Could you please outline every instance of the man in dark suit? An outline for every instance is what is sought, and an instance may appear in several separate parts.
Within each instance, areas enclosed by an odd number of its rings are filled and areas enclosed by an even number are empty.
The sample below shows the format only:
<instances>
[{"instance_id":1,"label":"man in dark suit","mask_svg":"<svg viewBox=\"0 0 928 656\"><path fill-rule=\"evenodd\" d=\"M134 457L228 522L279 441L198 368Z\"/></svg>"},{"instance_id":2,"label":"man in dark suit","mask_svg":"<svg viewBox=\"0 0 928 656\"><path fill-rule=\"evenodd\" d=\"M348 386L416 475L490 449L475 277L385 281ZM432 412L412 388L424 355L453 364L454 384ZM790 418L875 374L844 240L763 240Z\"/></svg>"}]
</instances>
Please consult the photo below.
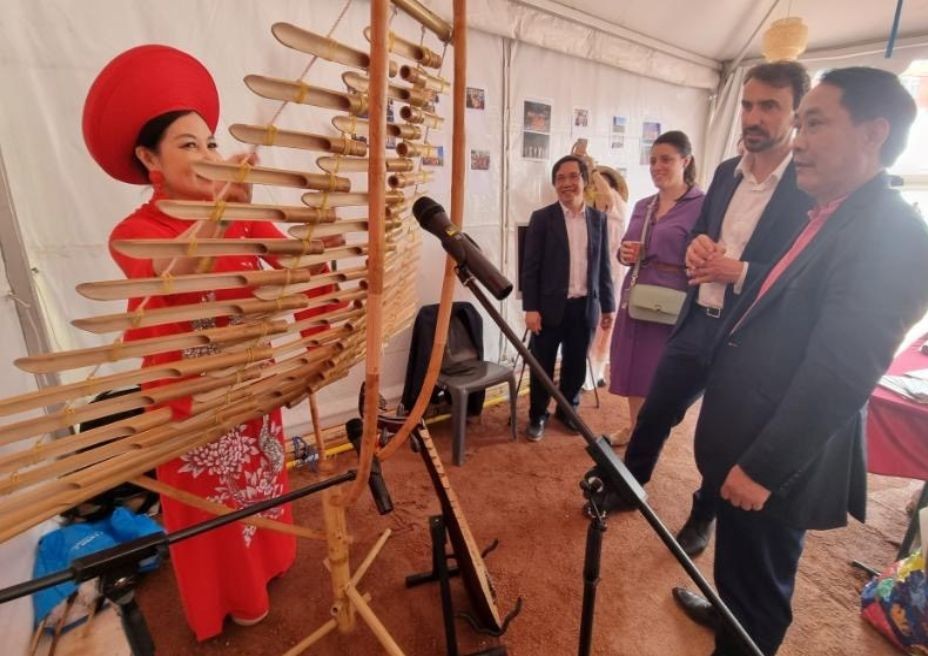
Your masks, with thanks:
<instances>
[{"instance_id":1,"label":"man in dark suit","mask_svg":"<svg viewBox=\"0 0 928 656\"><path fill-rule=\"evenodd\" d=\"M830 70L800 104L793 150L798 186L813 198L815 206L796 241L763 278L754 300L743 299L726 321L712 363L695 438L696 461L707 488L719 492L714 573L719 593L765 654L775 654L791 621L791 597L806 530L845 526L848 512L863 520L866 489L864 450L865 404L910 327L928 311L928 226L889 184L885 172L903 150L916 112L914 101L893 74L868 67ZM716 633L716 656L742 653L728 634Z\"/></svg>"},{"instance_id":2,"label":"man in dark suit","mask_svg":"<svg viewBox=\"0 0 928 656\"><path fill-rule=\"evenodd\" d=\"M642 485L650 480L662 448L670 432L704 391L711 349L734 304L786 249L804 222L812 201L797 188L790 150L795 111L809 87L809 77L801 64L786 61L756 65L746 74L741 103L742 144L747 154L723 162L716 170L697 223L687 257L692 286L658 368L639 416L624 458L627 467ZM714 520L716 500L703 489L694 494L692 513L676 537L686 552L694 557L706 549Z\"/></svg>"},{"instance_id":3,"label":"man in dark suit","mask_svg":"<svg viewBox=\"0 0 928 656\"><path fill-rule=\"evenodd\" d=\"M558 349L562 348L559 390L576 407L579 403L579 394L586 372L586 356L592 333L598 319L606 329L611 325L616 306L610 272L610 247L607 236L605 214L585 205L583 193L589 179L588 167L579 157L565 155L552 168L552 182L557 192L558 202L533 212L525 237L521 282L526 327L533 333L530 350L552 378ZM541 440L548 416L549 394L532 371L528 437L532 441ZM578 430L567 416L558 411L554 414L572 433Z\"/></svg>"}]
</instances>

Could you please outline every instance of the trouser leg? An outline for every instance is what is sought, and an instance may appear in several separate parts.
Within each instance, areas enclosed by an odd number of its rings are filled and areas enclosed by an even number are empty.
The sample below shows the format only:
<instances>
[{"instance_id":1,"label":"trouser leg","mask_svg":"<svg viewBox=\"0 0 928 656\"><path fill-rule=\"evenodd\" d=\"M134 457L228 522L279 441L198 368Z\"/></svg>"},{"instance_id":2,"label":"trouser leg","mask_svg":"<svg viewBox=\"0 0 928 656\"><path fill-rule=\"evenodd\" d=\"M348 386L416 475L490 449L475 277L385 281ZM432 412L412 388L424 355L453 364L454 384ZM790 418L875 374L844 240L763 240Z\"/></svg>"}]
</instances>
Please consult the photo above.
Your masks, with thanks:
<instances>
[{"instance_id":1,"label":"trouser leg","mask_svg":"<svg viewBox=\"0 0 928 656\"><path fill-rule=\"evenodd\" d=\"M579 395L586 373L586 358L592 334L586 314L586 298L582 299L572 299L567 302L564 319L562 323L562 354L559 389L571 404L575 406L579 405Z\"/></svg>"},{"instance_id":2,"label":"trouser leg","mask_svg":"<svg viewBox=\"0 0 928 656\"><path fill-rule=\"evenodd\" d=\"M560 326L545 326L543 321L543 329L531 338L531 351L549 377L553 379L556 358L561 339ZM535 421L545 416L550 399L550 395L533 370L530 374L530 409L529 414L530 420Z\"/></svg>"},{"instance_id":3,"label":"trouser leg","mask_svg":"<svg viewBox=\"0 0 928 656\"><path fill-rule=\"evenodd\" d=\"M799 560L802 552L805 531L788 526L760 511L743 511L722 500L719 504L714 569L717 588L720 596L765 654L771 656L776 653L792 620L791 602ZM728 632L720 631L716 637L716 654L720 656L739 655L743 653L738 642Z\"/></svg>"}]
</instances>

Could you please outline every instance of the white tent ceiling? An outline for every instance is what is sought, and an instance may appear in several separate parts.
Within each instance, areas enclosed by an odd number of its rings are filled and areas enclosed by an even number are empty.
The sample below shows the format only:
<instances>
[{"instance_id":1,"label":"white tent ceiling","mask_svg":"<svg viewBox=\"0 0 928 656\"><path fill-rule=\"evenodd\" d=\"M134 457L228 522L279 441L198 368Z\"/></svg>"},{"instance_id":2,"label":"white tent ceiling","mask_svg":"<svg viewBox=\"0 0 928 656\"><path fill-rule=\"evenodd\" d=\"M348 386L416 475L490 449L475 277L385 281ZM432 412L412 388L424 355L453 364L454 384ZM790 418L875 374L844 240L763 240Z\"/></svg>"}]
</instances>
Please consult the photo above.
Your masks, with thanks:
<instances>
[{"instance_id":1,"label":"white tent ceiling","mask_svg":"<svg viewBox=\"0 0 928 656\"><path fill-rule=\"evenodd\" d=\"M729 61L736 57L773 4L777 5L764 25L789 15L802 17L809 28L809 49L814 50L875 42L885 42L889 36L897 0L699 0L515 0L520 4L559 14L566 18L577 12L649 38L648 44L661 49L660 44L674 53L684 51L700 57L717 61ZM928 36L928 0L904 0L898 37ZM755 57L760 55L762 28L749 45L747 57ZM628 32L626 38L635 38Z\"/></svg>"}]
</instances>

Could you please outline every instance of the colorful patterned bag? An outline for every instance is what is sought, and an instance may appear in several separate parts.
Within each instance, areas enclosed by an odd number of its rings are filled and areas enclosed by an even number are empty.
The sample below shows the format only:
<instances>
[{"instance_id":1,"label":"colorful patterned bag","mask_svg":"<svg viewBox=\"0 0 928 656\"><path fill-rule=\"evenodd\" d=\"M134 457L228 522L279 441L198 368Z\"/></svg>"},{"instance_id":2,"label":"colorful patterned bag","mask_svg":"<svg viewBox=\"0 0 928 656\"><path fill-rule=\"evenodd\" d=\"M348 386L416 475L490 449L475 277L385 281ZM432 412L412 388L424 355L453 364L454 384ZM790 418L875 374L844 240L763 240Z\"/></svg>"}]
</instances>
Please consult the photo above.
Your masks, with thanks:
<instances>
[{"instance_id":1,"label":"colorful patterned bag","mask_svg":"<svg viewBox=\"0 0 928 656\"><path fill-rule=\"evenodd\" d=\"M925 561L921 550L902 560L897 562L867 583L861 593L861 615L903 652L913 655L928 656L928 586L925 573Z\"/></svg>"}]
</instances>

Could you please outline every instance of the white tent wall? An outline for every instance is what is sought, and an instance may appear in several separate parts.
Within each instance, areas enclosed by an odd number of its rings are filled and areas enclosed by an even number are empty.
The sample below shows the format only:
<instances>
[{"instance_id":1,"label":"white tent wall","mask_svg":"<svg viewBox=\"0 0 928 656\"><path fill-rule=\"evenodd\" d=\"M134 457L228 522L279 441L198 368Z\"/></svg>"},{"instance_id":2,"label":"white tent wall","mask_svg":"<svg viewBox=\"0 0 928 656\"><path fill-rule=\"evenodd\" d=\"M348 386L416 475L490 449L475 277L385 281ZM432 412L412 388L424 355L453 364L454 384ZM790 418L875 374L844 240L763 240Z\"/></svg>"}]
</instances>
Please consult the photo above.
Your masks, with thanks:
<instances>
[{"instance_id":1,"label":"white tent wall","mask_svg":"<svg viewBox=\"0 0 928 656\"><path fill-rule=\"evenodd\" d=\"M92 162L82 142L80 121L83 99L95 75L114 54L141 43L156 42L178 47L201 59L215 77L223 101L217 135L224 154L244 150L226 132L231 122L263 123L270 119L278 104L256 98L240 81L249 72L297 79L309 58L278 45L268 31L272 23L285 20L324 34L332 26L344 4L335 2L283 0L255 3L244 0L164 0L154 5L103 0L94 2L7 0L0 28L0 81L11 90L0 115L0 139L6 158L11 193L54 349L89 347L116 337L86 334L68 326L73 318L124 310L122 303L89 302L74 291L76 282L121 278L106 249L107 235L118 220L147 199L150 191L111 180ZM499 36L471 30L468 67L469 86L485 89L485 110L467 109L468 149L490 153L490 170L468 170L465 227L494 261L503 262L514 276L513 223L526 220L530 211L550 201L549 162L522 162L519 139L523 97L551 98L555 108L550 156L568 151L571 141L568 117L573 105L588 107L595 120L590 151L604 162L625 166L603 151L612 114L628 115L629 149L642 119L686 130L699 148L707 92L663 83L585 59L517 43L510 63L504 57L506 40ZM498 0L480 0L470 13L481 27L558 47L591 42L592 28L582 25L569 32L563 19ZM363 374L359 368L350 377L320 392L320 408L328 424L350 412ZM421 303L436 302L444 255L430 236L424 236L418 289ZM400 394L409 338L404 333L385 348L383 393L392 400ZM368 2L354 1L333 36L359 49L367 46L361 32L368 21ZM330 112L288 106L278 123L283 127L330 132ZM440 203L449 203L450 133L433 133L432 141L446 147L444 167L436 167L430 192ZM262 162L270 166L312 168L306 153L263 148ZM341 89L340 67L319 60L308 78L321 86ZM634 153L628 167L633 194L644 195L650 184ZM255 201L299 203L297 192L256 188ZM397 32L418 38L420 28L401 12L392 24ZM499 356L499 333L486 323L486 357ZM503 221L505 165L512 165L508 222ZM288 426L305 423L306 412L299 408L285 418ZM425 43L441 53L442 45L428 33ZM503 131L507 121L510 150L503 155ZM507 96L503 78L507 64L512 87ZM440 111L450 120L450 97ZM571 52L593 57L592 51L567 48ZM87 374L83 371L64 375L66 381ZM451 79L450 52L443 74ZM461 300L470 297L466 290L456 291ZM522 312L507 313L518 323ZM436 3L439 13L450 15L448 10ZM138 366L131 361L120 364L124 368Z\"/></svg>"},{"instance_id":2,"label":"white tent wall","mask_svg":"<svg viewBox=\"0 0 928 656\"><path fill-rule=\"evenodd\" d=\"M29 579L32 573L35 547L40 535L52 527L51 522L46 522L0 545L0 588L4 588ZM3 637L3 652L9 654L25 654L30 640L33 614L31 600L27 597L3 605L0 609L0 633ZM11 360L26 355L26 346L17 317L16 300L7 277L4 261L0 257L0 336L4 343L3 356ZM36 389L35 378L6 364L5 374L0 377L0 398L31 392ZM0 445L0 454L9 453L14 447ZM27 444L14 448L27 448Z\"/></svg>"}]
</instances>

